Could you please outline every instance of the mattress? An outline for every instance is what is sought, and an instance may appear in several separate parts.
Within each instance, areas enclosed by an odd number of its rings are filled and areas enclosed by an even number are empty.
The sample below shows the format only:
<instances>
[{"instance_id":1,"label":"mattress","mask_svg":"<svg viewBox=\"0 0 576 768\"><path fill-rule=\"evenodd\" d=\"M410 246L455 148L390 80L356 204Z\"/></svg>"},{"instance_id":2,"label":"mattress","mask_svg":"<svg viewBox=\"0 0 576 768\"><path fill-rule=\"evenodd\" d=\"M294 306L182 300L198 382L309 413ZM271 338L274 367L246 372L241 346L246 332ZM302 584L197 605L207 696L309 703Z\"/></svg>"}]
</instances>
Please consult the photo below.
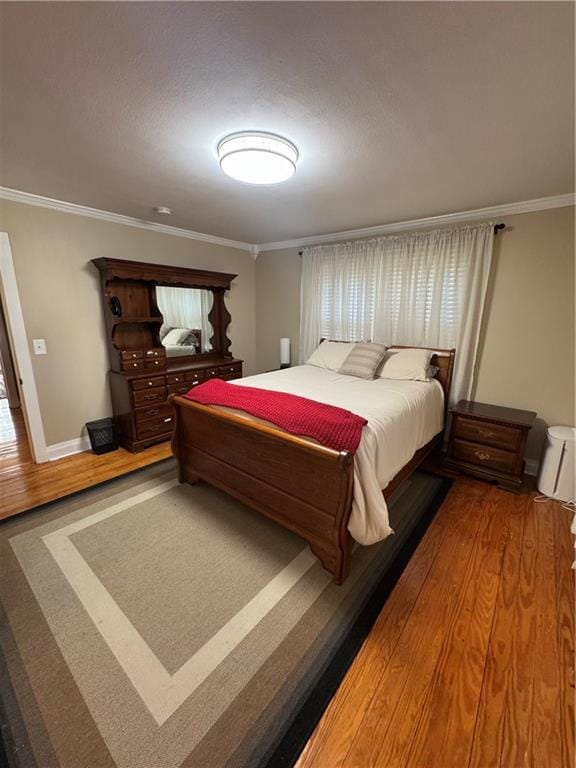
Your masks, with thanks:
<instances>
[{"instance_id":1,"label":"mattress","mask_svg":"<svg viewBox=\"0 0 576 768\"><path fill-rule=\"evenodd\" d=\"M411 459L415 453L443 429L444 419L444 392L437 380L425 382L384 379L366 380L344 375L314 366L303 365L235 380L234 384L290 393L344 408L365 418L369 422L364 428L361 442L354 461L354 490L352 510L348 527L353 538L362 545L369 545L381 540L393 532L390 526L387 507L382 492L393 478ZM241 414L247 418L255 420L247 414Z\"/></svg>"}]
</instances>

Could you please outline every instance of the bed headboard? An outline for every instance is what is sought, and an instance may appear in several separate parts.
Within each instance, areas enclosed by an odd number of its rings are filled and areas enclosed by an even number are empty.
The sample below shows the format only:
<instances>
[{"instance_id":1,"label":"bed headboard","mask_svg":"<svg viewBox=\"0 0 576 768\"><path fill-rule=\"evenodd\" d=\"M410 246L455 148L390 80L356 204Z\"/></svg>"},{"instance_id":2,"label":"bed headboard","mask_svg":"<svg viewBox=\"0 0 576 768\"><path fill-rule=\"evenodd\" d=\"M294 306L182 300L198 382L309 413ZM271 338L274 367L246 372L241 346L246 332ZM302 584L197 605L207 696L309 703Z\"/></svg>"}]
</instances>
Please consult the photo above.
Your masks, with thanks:
<instances>
[{"instance_id":1,"label":"bed headboard","mask_svg":"<svg viewBox=\"0 0 576 768\"><path fill-rule=\"evenodd\" d=\"M435 378L439 381L444 391L445 403L445 412L447 413L455 359L455 349L446 349L426 347L420 347L405 345L390 345L387 349L405 349L409 348L424 349L430 350L434 353L431 358L430 364L438 368ZM320 343L326 339L324 337L320 339ZM335 342L341 340L331 340Z\"/></svg>"},{"instance_id":2,"label":"bed headboard","mask_svg":"<svg viewBox=\"0 0 576 768\"><path fill-rule=\"evenodd\" d=\"M455 359L455 349L444 349L424 347L413 347L398 345L392 345L388 349L404 349L408 348L427 349L433 351L430 364L438 368L435 378L439 381L444 391L445 401L445 409L447 413Z\"/></svg>"}]
</instances>

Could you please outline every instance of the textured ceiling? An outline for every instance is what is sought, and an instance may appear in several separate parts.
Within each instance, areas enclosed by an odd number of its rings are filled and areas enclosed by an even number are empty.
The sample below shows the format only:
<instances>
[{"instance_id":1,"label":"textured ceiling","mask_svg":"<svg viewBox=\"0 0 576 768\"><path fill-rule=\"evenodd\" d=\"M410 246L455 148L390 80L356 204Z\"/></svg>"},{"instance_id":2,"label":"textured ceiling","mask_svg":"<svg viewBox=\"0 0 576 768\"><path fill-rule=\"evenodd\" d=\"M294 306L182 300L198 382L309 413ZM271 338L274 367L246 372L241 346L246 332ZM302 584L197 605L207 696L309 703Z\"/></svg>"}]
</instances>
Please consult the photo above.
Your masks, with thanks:
<instances>
[{"instance_id":1,"label":"textured ceiling","mask_svg":"<svg viewBox=\"0 0 576 768\"><path fill-rule=\"evenodd\" d=\"M573 191L574 145L574 6L570 3L537 2L517 3L231 3L2 3L1 185L153 221L152 206L171 206L174 215L163 223L248 242L265 242L406 220ZM224 177L216 160L216 142L228 133L249 128L283 133L298 145L301 157L296 175L278 187L255 188Z\"/></svg>"}]
</instances>

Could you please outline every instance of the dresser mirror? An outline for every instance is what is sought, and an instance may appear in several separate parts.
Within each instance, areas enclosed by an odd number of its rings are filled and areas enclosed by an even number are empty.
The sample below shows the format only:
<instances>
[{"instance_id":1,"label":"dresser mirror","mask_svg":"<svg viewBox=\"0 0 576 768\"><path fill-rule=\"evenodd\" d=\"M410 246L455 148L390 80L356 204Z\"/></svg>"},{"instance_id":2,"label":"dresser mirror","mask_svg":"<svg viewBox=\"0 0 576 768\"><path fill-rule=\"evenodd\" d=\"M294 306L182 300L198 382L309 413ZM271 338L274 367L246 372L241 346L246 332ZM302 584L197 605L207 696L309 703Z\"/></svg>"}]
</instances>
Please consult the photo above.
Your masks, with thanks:
<instances>
[{"instance_id":1,"label":"dresser mirror","mask_svg":"<svg viewBox=\"0 0 576 768\"><path fill-rule=\"evenodd\" d=\"M172 358L188 357L212 351L211 339L215 335L209 317L214 301L213 291L207 289L191 288L166 285L157 285L155 292L156 304L163 318L163 322L159 330L159 339L166 352L166 356Z\"/></svg>"}]
</instances>

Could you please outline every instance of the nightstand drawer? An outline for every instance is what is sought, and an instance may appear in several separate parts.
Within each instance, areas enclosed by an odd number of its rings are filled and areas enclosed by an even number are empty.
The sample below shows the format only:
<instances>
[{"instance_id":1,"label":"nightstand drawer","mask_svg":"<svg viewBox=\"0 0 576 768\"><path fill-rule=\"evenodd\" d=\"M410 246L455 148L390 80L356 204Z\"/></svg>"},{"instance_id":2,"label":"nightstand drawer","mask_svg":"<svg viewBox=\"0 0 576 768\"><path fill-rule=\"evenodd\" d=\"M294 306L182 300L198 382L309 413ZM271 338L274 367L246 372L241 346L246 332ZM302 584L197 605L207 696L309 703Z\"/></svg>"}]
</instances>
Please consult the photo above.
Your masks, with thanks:
<instances>
[{"instance_id":1,"label":"nightstand drawer","mask_svg":"<svg viewBox=\"0 0 576 768\"><path fill-rule=\"evenodd\" d=\"M456 420L454 432L456 439L460 439L480 443L483 445L495 446L510 451L517 451L522 437L522 432L518 429L503 425L494 424L466 418L461 416L455 416Z\"/></svg>"},{"instance_id":2,"label":"nightstand drawer","mask_svg":"<svg viewBox=\"0 0 576 768\"><path fill-rule=\"evenodd\" d=\"M496 448L455 440L453 446L453 458L460 462L464 462L470 464L480 467L484 467L498 471L507 474L514 474L517 470L518 458L517 454Z\"/></svg>"}]
</instances>

